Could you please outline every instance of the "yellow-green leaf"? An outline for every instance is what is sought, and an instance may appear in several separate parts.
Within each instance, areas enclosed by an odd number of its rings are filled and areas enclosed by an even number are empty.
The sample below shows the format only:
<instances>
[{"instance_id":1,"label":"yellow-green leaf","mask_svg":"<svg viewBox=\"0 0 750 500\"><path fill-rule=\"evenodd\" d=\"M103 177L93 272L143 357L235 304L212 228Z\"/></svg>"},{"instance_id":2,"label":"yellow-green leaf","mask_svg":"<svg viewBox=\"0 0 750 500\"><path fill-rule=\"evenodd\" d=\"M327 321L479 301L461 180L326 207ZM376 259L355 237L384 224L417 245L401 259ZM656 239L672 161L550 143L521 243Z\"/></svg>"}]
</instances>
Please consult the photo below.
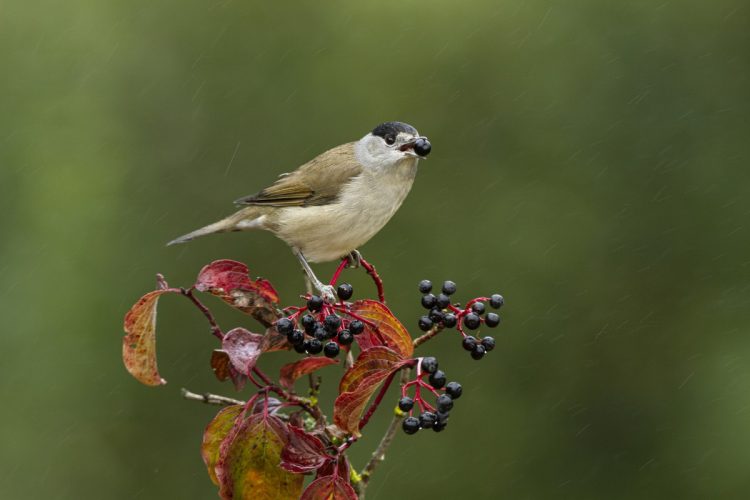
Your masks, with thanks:
<instances>
[{"instance_id":1,"label":"yellow-green leaf","mask_svg":"<svg viewBox=\"0 0 750 500\"><path fill-rule=\"evenodd\" d=\"M290 473L280 467L282 450L288 439L288 431L284 422L274 416L259 412L242 421L227 437L221 445L220 458L215 470L220 484L220 494L223 499L246 500L295 500L300 497L304 476Z\"/></svg>"},{"instance_id":2,"label":"yellow-green leaf","mask_svg":"<svg viewBox=\"0 0 750 500\"><path fill-rule=\"evenodd\" d=\"M208 425L204 432L201 450L201 454L212 482L218 486L219 482L215 470L216 465L219 459L220 446L234 425L237 418L243 410L244 405L234 405L223 408Z\"/></svg>"}]
</instances>

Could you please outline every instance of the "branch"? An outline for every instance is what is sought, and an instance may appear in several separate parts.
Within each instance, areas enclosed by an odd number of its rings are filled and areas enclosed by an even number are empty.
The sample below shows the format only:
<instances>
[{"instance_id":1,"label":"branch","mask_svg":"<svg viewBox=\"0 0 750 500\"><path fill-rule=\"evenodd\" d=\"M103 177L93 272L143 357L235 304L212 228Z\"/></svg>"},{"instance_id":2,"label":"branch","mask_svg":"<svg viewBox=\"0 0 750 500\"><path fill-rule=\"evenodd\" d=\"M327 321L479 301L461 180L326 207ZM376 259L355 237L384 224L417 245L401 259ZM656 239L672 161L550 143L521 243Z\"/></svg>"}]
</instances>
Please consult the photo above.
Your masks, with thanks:
<instances>
[{"instance_id":1,"label":"branch","mask_svg":"<svg viewBox=\"0 0 750 500\"><path fill-rule=\"evenodd\" d=\"M244 405L245 401L238 400L231 398L208 393L200 394L194 393L182 387L181 392L183 398L189 400L202 402L207 404L223 406L240 405Z\"/></svg>"},{"instance_id":2,"label":"branch","mask_svg":"<svg viewBox=\"0 0 750 500\"><path fill-rule=\"evenodd\" d=\"M403 418L402 414L395 414L390 423L385 433L370 459L359 475L361 480L354 485L358 495L359 500L364 500L366 489L373 473L378 464L384 460L386 451L394 439ZM406 368L402 370L400 382L402 385L408 382L412 368Z\"/></svg>"},{"instance_id":3,"label":"branch","mask_svg":"<svg viewBox=\"0 0 750 500\"><path fill-rule=\"evenodd\" d=\"M204 305L197 299L193 293L193 289L191 287L190 289L180 288L181 294L189 298L194 304L204 315L207 319L210 325L213 335L222 341L224 335L217 323L213 315L208 308Z\"/></svg>"},{"instance_id":4,"label":"branch","mask_svg":"<svg viewBox=\"0 0 750 500\"><path fill-rule=\"evenodd\" d=\"M415 348L434 337L441 332L445 327L441 324L436 324L429 330L421 336L413 340L413 345Z\"/></svg>"}]
</instances>

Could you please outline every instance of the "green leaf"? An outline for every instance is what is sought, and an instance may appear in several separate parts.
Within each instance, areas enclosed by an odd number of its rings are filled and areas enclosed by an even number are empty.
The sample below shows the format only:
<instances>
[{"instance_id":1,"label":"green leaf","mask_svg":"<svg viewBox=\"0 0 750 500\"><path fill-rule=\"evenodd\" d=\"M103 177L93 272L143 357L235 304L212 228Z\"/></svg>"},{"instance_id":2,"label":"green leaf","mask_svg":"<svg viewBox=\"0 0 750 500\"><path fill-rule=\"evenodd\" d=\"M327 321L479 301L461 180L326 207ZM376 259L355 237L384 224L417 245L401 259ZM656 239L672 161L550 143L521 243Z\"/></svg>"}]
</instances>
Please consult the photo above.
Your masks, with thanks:
<instances>
[{"instance_id":1,"label":"green leaf","mask_svg":"<svg viewBox=\"0 0 750 500\"><path fill-rule=\"evenodd\" d=\"M303 476L288 472L280 467L281 453L288 440L288 431L285 424L277 417L260 412L241 419L223 442L220 449L220 458L216 466L216 474L220 484L220 496L225 499L271 500L298 499L302 488Z\"/></svg>"}]
</instances>

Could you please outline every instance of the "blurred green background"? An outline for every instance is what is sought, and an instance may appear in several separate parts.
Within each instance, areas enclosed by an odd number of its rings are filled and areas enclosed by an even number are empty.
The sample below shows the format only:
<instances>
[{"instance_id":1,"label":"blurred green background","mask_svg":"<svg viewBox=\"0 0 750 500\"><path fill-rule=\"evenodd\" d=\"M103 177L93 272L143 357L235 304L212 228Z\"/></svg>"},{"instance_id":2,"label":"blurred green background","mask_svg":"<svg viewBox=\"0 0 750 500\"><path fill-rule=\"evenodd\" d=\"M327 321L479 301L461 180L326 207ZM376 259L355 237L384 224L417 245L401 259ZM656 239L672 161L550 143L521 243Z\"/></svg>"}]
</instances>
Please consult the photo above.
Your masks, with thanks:
<instances>
[{"instance_id":1,"label":"blurred green background","mask_svg":"<svg viewBox=\"0 0 750 500\"><path fill-rule=\"evenodd\" d=\"M383 120L405 120L430 137L434 148L405 204L385 229L362 249L385 278L391 307L417 333L419 279L456 280L459 300L500 290L508 299L496 351L478 363L460 349L458 335L444 334L420 351L438 356L448 375L466 386L446 433L399 436L367 492L370 499L410 498L615 499L652 498L747 498L750 455L750 279L749 196L750 8L740 0L652 2L513 0L490 1L272 2L145 0L12 2L0 1L0 312L3 326L0 354L0 498L215 498L199 455L200 433L216 409L180 399L179 388L234 394L214 380L207 361L215 344L198 312L179 297L165 297L160 308L158 352L165 388L142 387L124 371L120 357L122 316L161 271L173 285L189 285L202 265L219 257L246 261L254 274L269 277L289 304L302 289L301 273L291 253L269 234L231 234L166 249L164 242L231 212L231 203L335 144L357 139ZM355 466L362 467L388 418L387 407L351 453ZM225 328L255 324L208 297ZM362 272L346 273L360 297L374 292ZM271 372L292 356L276 353L262 363ZM333 368L323 374L330 389L340 373ZM324 276L335 266L316 266Z\"/></svg>"}]
</instances>

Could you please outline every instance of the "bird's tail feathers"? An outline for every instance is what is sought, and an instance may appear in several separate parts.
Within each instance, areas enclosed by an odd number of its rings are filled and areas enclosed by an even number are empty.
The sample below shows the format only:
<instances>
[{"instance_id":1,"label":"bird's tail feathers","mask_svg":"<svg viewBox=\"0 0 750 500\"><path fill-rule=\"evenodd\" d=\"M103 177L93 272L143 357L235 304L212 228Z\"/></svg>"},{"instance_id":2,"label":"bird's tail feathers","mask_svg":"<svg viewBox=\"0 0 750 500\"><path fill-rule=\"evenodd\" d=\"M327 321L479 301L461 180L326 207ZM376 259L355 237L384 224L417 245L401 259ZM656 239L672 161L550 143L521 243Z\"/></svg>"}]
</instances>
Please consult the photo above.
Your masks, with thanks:
<instances>
[{"instance_id":1,"label":"bird's tail feathers","mask_svg":"<svg viewBox=\"0 0 750 500\"><path fill-rule=\"evenodd\" d=\"M196 238L210 234L231 231L234 229L234 223L228 218L227 218L201 228L181 236L167 243L167 246L188 242Z\"/></svg>"},{"instance_id":2,"label":"bird's tail feathers","mask_svg":"<svg viewBox=\"0 0 750 500\"><path fill-rule=\"evenodd\" d=\"M196 230L170 241L166 246L188 242L196 238L207 235L217 233L248 230L251 229L263 229L265 220L265 212L260 210L256 207L248 207L224 219Z\"/></svg>"}]
</instances>

